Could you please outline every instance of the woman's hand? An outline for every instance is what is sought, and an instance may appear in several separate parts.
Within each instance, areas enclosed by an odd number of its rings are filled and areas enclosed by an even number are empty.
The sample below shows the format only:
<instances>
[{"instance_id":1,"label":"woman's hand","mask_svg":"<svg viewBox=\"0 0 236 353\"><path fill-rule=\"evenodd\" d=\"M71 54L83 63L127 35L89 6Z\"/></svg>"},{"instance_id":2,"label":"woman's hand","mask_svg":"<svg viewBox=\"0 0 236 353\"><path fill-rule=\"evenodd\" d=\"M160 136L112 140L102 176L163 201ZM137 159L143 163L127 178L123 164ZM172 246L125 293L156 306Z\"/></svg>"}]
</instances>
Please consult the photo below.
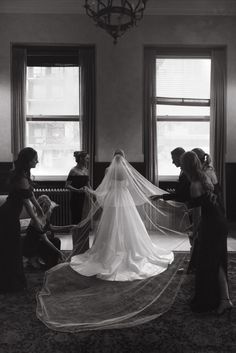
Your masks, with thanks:
<instances>
[{"instance_id":1,"label":"woman's hand","mask_svg":"<svg viewBox=\"0 0 236 353\"><path fill-rule=\"evenodd\" d=\"M84 185L83 190L85 193L85 194L90 195L92 195L96 197L96 193L95 192L93 189L88 187L89 186L85 186Z\"/></svg>"},{"instance_id":2,"label":"woman's hand","mask_svg":"<svg viewBox=\"0 0 236 353\"><path fill-rule=\"evenodd\" d=\"M89 195L90 194L94 194L93 189L91 189L87 186L84 186L83 188L83 192L84 192Z\"/></svg>"},{"instance_id":3,"label":"woman's hand","mask_svg":"<svg viewBox=\"0 0 236 353\"><path fill-rule=\"evenodd\" d=\"M85 193L90 193L91 190L86 186L85 186L82 188Z\"/></svg>"}]
</instances>

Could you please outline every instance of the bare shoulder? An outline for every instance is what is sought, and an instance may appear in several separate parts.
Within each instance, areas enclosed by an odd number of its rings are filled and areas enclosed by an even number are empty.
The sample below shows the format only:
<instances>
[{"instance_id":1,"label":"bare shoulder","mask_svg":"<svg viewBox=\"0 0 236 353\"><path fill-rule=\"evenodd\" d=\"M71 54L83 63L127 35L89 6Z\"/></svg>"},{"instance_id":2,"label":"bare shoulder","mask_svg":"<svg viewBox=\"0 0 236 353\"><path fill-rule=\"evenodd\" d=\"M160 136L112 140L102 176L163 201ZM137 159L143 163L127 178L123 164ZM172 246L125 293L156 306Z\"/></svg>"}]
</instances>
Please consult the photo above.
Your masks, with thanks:
<instances>
[{"instance_id":1,"label":"bare shoulder","mask_svg":"<svg viewBox=\"0 0 236 353\"><path fill-rule=\"evenodd\" d=\"M84 169L79 168L76 166L72 168L69 173L69 176L88 176L88 172L87 168L82 168Z\"/></svg>"},{"instance_id":2,"label":"bare shoulder","mask_svg":"<svg viewBox=\"0 0 236 353\"><path fill-rule=\"evenodd\" d=\"M71 176L75 176L76 174L76 167L73 167L69 172L69 174L67 175Z\"/></svg>"},{"instance_id":3,"label":"bare shoulder","mask_svg":"<svg viewBox=\"0 0 236 353\"><path fill-rule=\"evenodd\" d=\"M201 196L203 193L203 189L202 185L200 181L193 181L192 183L191 181L190 192L191 192L191 196L195 198Z\"/></svg>"}]
</instances>

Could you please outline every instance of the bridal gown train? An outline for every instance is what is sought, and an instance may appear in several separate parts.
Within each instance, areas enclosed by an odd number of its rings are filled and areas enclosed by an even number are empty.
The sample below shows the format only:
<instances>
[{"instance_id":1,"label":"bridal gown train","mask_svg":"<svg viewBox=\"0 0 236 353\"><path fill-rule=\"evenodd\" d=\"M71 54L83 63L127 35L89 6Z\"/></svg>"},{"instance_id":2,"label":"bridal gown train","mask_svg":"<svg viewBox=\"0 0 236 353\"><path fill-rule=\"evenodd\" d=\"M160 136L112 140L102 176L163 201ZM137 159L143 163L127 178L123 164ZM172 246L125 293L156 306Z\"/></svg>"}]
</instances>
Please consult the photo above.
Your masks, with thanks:
<instances>
[{"instance_id":1,"label":"bridal gown train","mask_svg":"<svg viewBox=\"0 0 236 353\"><path fill-rule=\"evenodd\" d=\"M171 231L178 232L182 217L174 217L172 213L168 213L168 208L163 211L161 207L154 205L148 198L152 195L162 194L164 191L152 184L139 173L122 157L115 156L106 172L103 180L96 190L85 190L91 194L90 201L90 210L86 218L79 223L73 231L80 233L85 232L92 226L94 231L94 241L92 247L82 254L78 251L83 245L78 240L66 262L58 265L46 272L43 287L37 295L37 316L47 327L64 332L78 332L86 330L121 328L134 326L155 319L168 310L174 300L181 283L181 276L175 276L178 269L182 264L184 258L178 254L174 256L173 252L161 248L152 242L147 230L150 224L154 226L166 235ZM177 221L178 227L173 227Z\"/></svg>"},{"instance_id":2,"label":"bridal gown train","mask_svg":"<svg viewBox=\"0 0 236 353\"><path fill-rule=\"evenodd\" d=\"M113 281L130 281L145 278L159 274L167 269L168 265L173 261L174 257L172 252L158 247L152 242L150 237L140 216L130 192L127 187L127 180L116 180L116 187L108 192L104 199L103 206L103 210L96 234L93 246L83 254L72 256L70 264L73 270L85 276L96 276L101 279Z\"/></svg>"}]
</instances>

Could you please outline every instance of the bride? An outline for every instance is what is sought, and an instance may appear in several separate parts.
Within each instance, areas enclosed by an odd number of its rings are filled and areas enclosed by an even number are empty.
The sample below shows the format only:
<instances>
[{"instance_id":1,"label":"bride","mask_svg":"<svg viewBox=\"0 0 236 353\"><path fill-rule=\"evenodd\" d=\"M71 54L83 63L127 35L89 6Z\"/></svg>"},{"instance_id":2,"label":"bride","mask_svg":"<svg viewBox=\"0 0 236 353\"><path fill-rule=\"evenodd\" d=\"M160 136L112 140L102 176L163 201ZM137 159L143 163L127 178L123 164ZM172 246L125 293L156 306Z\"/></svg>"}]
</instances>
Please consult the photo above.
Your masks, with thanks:
<instances>
[{"instance_id":1,"label":"bride","mask_svg":"<svg viewBox=\"0 0 236 353\"><path fill-rule=\"evenodd\" d=\"M160 234L168 236L183 233L183 229L187 227L185 219L186 210L184 205L174 202L167 202L160 200L154 204L149 197L153 195L162 195L163 191L148 181L130 165L126 159L122 150L117 150L114 154L112 161L106 172L101 184L94 190L85 187L84 190L90 201L90 209L85 217L74 229L73 239L81 239L76 244L67 261L52 268L46 272L43 288L37 295L37 317L46 325L52 329L65 332L75 332L88 330L129 327L152 320L168 310L174 299L180 285L182 276L174 276L185 258L180 254L175 254L175 259L173 252L161 248L152 242L147 230L151 229ZM91 248L82 254L78 254L84 234L88 234L88 229L93 229L94 235L94 240Z\"/></svg>"},{"instance_id":2,"label":"bride","mask_svg":"<svg viewBox=\"0 0 236 353\"><path fill-rule=\"evenodd\" d=\"M117 150L102 182L95 192L87 187L84 188L86 192L96 197L98 203L103 210L99 225L95 237L95 241L92 247L83 254L72 257L70 265L75 271L85 276L91 276L95 275L101 279L115 281L124 281L142 279L156 275L166 270L169 264L173 262L174 256L172 252L158 247L152 242L139 213L136 206L140 206L146 203L151 204L148 198L158 189L139 175L137 179L133 174L131 165L125 160L123 150Z\"/></svg>"}]
</instances>

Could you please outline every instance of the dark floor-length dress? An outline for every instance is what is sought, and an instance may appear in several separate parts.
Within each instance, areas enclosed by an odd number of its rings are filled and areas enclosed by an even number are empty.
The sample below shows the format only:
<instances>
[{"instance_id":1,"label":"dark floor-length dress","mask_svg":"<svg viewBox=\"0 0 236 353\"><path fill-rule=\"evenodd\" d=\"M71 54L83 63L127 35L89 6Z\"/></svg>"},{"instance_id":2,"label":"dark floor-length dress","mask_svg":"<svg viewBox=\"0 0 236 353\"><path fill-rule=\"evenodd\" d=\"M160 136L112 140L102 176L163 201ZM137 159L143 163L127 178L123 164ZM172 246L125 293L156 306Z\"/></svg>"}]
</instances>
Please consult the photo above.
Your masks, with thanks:
<instances>
[{"instance_id":1,"label":"dark floor-length dress","mask_svg":"<svg viewBox=\"0 0 236 353\"><path fill-rule=\"evenodd\" d=\"M191 253L189 265L187 271L189 273L194 273L196 269L197 258L198 250L198 231L197 231L192 238L191 245ZM214 197L216 198L218 205L217 207L221 207L220 208L221 213L225 214L225 211L222 199L222 190L219 184L220 183L218 183L214 185L214 189L213 193L216 195Z\"/></svg>"},{"instance_id":2,"label":"dark floor-length dress","mask_svg":"<svg viewBox=\"0 0 236 353\"><path fill-rule=\"evenodd\" d=\"M85 193L78 193L71 191L70 205L71 215L72 224L78 224L82 219L84 215L85 205ZM76 253L83 253L89 249L89 239L88 235L89 229L80 229L77 234L75 232L73 235L73 240L74 248L77 247ZM77 189L81 188L88 185L89 181L89 175L69 175L66 181L70 181L72 186Z\"/></svg>"},{"instance_id":3,"label":"dark floor-length dress","mask_svg":"<svg viewBox=\"0 0 236 353\"><path fill-rule=\"evenodd\" d=\"M206 194L192 200L192 206L201 206L201 219L198 238L198 247L195 278L195 293L191 305L192 310L196 312L204 312L216 309L219 305L220 299L219 272L220 267L224 270L227 279L227 237L228 229L227 222L221 207L211 193L204 193Z\"/></svg>"},{"instance_id":4,"label":"dark floor-length dress","mask_svg":"<svg viewBox=\"0 0 236 353\"><path fill-rule=\"evenodd\" d=\"M19 217L23 207L23 200L32 197L32 189L22 189L16 186L12 186L6 201L0 208L0 292L8 292L21 290L26 287L26 280L23 269L20 228Z\"/></svg>"},{"instance_id":5,"label":"dark floor-length dress","mask_svg":"<svg viewBox=\"0 0 236 353\"><path fill-rule=\"evenodd\" d=\"M85 193L78 193L71 191L70 205L71 213L72 224L77 224L81 221L83 213L84 202L85 200ZM88 185L89 179L90 178L86 175L69 175L66 181L70 181L72 186L77 189L79 189L83 187Z\"/></svg>"}]
</instances>

